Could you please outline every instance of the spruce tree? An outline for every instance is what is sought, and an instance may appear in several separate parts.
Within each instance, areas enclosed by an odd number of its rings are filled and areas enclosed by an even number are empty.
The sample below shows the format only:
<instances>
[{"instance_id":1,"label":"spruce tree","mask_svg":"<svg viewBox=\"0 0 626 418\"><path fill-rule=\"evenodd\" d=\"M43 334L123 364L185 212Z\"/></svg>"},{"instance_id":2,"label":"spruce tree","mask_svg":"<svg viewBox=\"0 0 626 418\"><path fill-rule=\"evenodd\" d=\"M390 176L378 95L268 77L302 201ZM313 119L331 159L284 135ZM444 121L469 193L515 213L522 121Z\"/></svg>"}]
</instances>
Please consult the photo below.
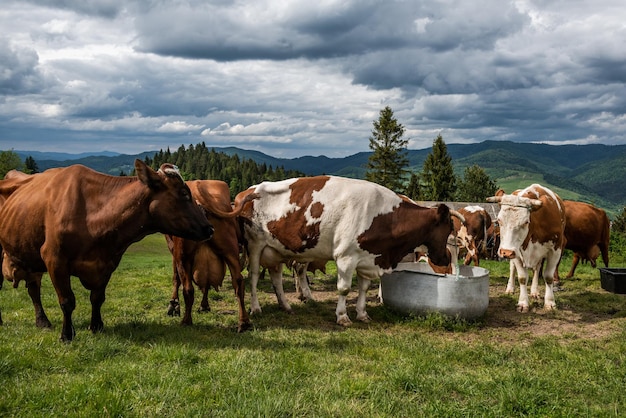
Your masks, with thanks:
<instances>
[{"instance_id":1,"label":"spruce tree","mask_svg":"<svg viewBox=\"0 0 626 418\"><path fill-rule=\"evenodd\" d=\"M457 192L457 201L466 202L484 202L486 198L495 194L497 190L497 185L495 181L490 178L483 168L477 165L473 165L465 168L463 180L460 180Z\"/></svg>"},{"instance_id":2,"label":"spruce tree","mask_svg":"<svg viewBox=\"0 0 626 418\"><path fill-rule=\"evenodd\" d=\"M28 156L25 160L24 164L25 166L25 172L31 174L39 173L39 169L37 164L33 157L32 156Z\"/></svg>"},{"instance_id":3,"label":"spruce tree","mask_svg":"<svg viewBox=\"0 0 626 418\"><path fill-rule=\"evenodd\" d=\"M404 193L405 195L414 200L422 200L422 195L419 176L415 173L411 173L410 179Z\"/></svg>"},{"instance_id":4,"label":"spruce tree","mask_svg":"<svg viewBox=\"0 0 626 418\"><path fill-rule=\"evenodd\" d=\"M450 201L454 200L456 191L456 177L454 173L451 156L447 153L447 147L441 135L438 135L433 144L432 151L427 157L424 163L421 177L423 181L422 186L422 193L424 200L441 201Z\"/></svg>"},{"instance_id":5,"label":"spruce tree","mask_svg":"<svg viewBox=\"0 0 626 418\"><path fill-rule=\"evenodd\" d=\"M373 122L374 129L372 131L372 135L369 139L369 147L373 152L368 161L367 170L365 176L366 180L382 185L394 191L399 192L403 189L404 178L407 173L408 159L406 155L406 148L409 141L402 138L405 128L394 118L392 109L388 106L380 111L380 118Z\"/></svg>"}]
</instances>

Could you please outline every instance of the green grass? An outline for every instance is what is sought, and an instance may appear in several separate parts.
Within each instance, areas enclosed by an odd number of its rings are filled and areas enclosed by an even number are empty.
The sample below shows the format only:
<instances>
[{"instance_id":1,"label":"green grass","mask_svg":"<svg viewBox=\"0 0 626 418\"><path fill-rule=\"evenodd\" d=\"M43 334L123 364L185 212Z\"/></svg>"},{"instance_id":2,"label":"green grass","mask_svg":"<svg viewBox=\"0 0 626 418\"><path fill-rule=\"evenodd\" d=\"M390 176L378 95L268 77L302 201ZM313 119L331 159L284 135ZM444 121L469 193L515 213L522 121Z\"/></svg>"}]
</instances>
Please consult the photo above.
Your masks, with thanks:
<instances>
[{"instance_id":1,"label":"green grass","mask_svg":"<svg viewBox=\"0 0 626 418\"><path fill-rule=\"evenodd\" d=\"M502 295L509 265L493 261L480 264L490 270L492 293L487 316L473 323L432 314L424 317L403 317L370 300L367 310L374 321L368 324L355 323L348 330L334 324L336 298L304 304L293 302L294 316L279 311L268 278L259 285L263 315L253 317L253 331L237 334L236 304L229 280L219 292L210 292L211 313L194 313L194 327L181 327L180 319L165 316L170 295L171 261L162 237L155 234L132 246L112 278L103 309L105 333L93 335L87 329L91 313L88 294L76 278L72 284L78 300L74 318L77 334L70 345L59 342L61 315L50 281L44 278L42 300L55 329L37 330L31 304L23 285L14 290L7 282L0 293L4 324L0 329L0 381L0 416L32 417L45 416L105 417L188 416L246 417L255 416L333 417L462 416L564 416L609 417L626 415L626 297L601 290L597 271L587 265L579 266L575 279L564 281L563 290L555 295L560 309L546 314L538 303L531 314L515 313L516 296ZM313 280L313 293L334 290L334 271L330 265L329 274ZM293 280L286 278L286 291L293 294ZM614 266L624 262L623 255L614 254ZM354 319L354 290L348 308ZM566 259L560 269L563 277L570 266Z\"/></svg>"}]
</instances>

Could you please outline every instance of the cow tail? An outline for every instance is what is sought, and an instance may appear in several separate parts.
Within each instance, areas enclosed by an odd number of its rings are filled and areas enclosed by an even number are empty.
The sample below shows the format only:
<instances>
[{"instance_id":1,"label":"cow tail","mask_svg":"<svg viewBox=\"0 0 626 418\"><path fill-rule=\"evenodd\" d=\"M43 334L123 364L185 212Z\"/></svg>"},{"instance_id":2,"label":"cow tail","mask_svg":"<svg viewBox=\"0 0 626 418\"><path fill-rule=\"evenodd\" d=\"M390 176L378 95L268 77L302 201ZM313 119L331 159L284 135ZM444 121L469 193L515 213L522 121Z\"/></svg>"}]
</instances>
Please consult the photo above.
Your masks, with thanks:
<instances>
[{"instance_id":1,"label":"cow tail","mask_svg":"<svg viewBox=\"0 0 626 418\"><path fill-rule=\"evenodd\" d=\"M207 209L210 213L220 218L233 218L240 215L246 203L258 198L260 196L256 193L252 193L247 195L239 202L234 206L232 211L223 211L219 209L211 207Z\"/></svg>"}]
</instances>

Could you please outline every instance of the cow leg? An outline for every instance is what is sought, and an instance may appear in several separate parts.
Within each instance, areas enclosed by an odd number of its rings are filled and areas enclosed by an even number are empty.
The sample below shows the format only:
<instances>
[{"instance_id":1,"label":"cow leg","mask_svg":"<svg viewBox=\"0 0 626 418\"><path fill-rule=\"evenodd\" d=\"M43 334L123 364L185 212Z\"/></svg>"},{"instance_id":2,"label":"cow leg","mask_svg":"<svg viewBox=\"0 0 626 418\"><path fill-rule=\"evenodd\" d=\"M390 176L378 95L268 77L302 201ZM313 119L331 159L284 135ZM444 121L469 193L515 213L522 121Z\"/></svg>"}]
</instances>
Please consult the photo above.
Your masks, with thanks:
<instances>
[{"instance_id":1,"label":"cow leg","mask_svg":"<svg viewBox=\"0 0 626 418\"><path fill-rule=\"evenodd\" d=\"M294 313L285 295L283 285L283 280L282 276L283 264L281 263L275 267L269 268L272 283L279 306L283 310L290 314Z\"/></svg>"},{"instance_id":2,"label":"cow leg","mask_svg":"<svg viewBox=\"0 0 626 418\"><path fill-rule=\"evenodd\" d=\"M95 288L91 289L90 295L90 299L92 307L92 311L91 320L89 328L93 333L102 332L104 329L104 324L101 315L101 308L106 299L105 292L106 287L109 279L106 279L103 284Z\"/></svg>"},{"instance_id":3,"label":"cow leg","mask_svg":"<svg viewBox=\"0 0 626 418\"><path fill-rule=\"evenodd\" d=\"M530 306L528 293L527 290L528 270L523 266L520 260L515 259L510 262L514 263L518 277L518 280L520 289L520 293L517 306L517 311L524 313L529 311L529 306Z\"/></svg>"},{"instance_id":4,"label":"cow leg","mask_svg":"<svg viewBox=\"0 0 626 418\"><path fill-rule=\"evenodd\" d=\"M574 276L574 273L579 263L580 257L578 253L574 253L572 263L571 269L570 270L566 276L566 278L570 278ZM592 265L595 269L595 260L594 263Z\"/></svg>"},{"instance_id":5,"label":"cow leg","mask_svg":"<svg viewBox=\"0 0 626 418\"><path fill-rule=\"evenodd\" d=\"M239 310L238 315L239 317L238 332L242 332L251 328L251 325L248 313L245 308L245 284L243 276L241 272L241 266L240 261L237 255L238 252L233 251L232 254L225 256L225 261L229 269L231 276L231 280L234 291L238 301L238 306Z\"/></svg>"},{"instance_id":6,"label":"cow leg","mask_svg":"<svg viewBox=\"0 0 626 418\"><path fill-rule=\"evenodd\" d=\"M167 316L180 316L179 290L181 283L175 266L173 266L172 284L173 288L172 291L172 295L168 307Z\"/></svg>"},{"instance_id":7,"label":"cow leg","mask_svg":"<svg viewBox=\"0 0 626 418\"><path fill-rule=\"evenodd\" d=\"M181 323L183 325L192 325L192 309L194 301L194 296L195 292L194 285L191 279L187 274L185 268L179 268L178 271L182 286L183 299L185 304L184 314Z\"/></svg>"},{"instance_id":8,"label":"cow leg","mask_svg":"<svg viewBox=\"0 0 626 418\"><path fill-rule=\"evenodd\" d=\"M354 269L349 260L338 259L336 260L337 268L337 273L338 277L337 281L338 301L336 311L337 324L344 326L350 326L352 323L347 313L346 302L347 296L351 290L352 276Z\"/></svg>"},{"instance_id":9,"label":"cow leg","mask_svg":"<svg viewBox=\"0 0 626 418\"><path fill-rule=\"evenodd\" d=\"M553 283L555 275L556 270L558 267L561 255L559 250L557 254L552 257L547 259L544 274L545 287L544 306L544 310L552 310L556 309L556 306L553 289Z\"/></svg>"},{"instance_id":10,"label":"cow leg","mask_svg":"<svg viewBox=\"0 0 626 418\"><path fill-rule=\"evenodd\" d=\"M258 271L259 266L253 267L252 262L248 268L250 281L251 292L250 311L251 315L263 313L261 309L257 293L257 288L259 277L259 269Z\"/></svg>"},{"instance_id":11,"label":"cow leg","mask_svg":"<svg viewBox=\"0 0 626 418\"><path fill-rule=\"evenodd\" d=\"M42 274L33 274L33 276L38 276L31 280L26 280L26 286L34 308L35 312L36 326L40 328L51 328L52 325L47 316L43 308L41 300L41 291L40 293Z\"/></svg>"},{"instance_id":12,"label":"cow leg","mask_svg":"<svg viewBox=\"0 0 626 418\"><path fill-rule=\"evenodd\" d=\"M207 287L202 287L204 288L200 288L200 290L202 294L202 298L198 312L210 312L210 306L208 300L208 294L209 288Z\"/></svg>"},{"instance_id":13,"label":"cow leg","mask_svg":"<svg viewBox=\"0 0 626 418\"><path fill-rule=\"evenodd\" d=\"M75 296L70 285L70 277L68 273L59 268L54 269L49 268L49 274L53 285L57 294L58 299L63 315L63 321L60 341L68 342L74 339L75 333L72 321L72 314L76 306Z\"/></svg>"},{"instance_id":14,"label":"cow leg","mask_svg":"<svg viewBox=\"0 0 626 418\"><path fill-rule=\"evenodd\" d=\"M533 277L531 287L530 297L534 299L539 299L540 297L538 285L539 277L542 267L543 263L539 263L539 265L534 268L533 271Z\"/></svg>"},{"instance_id":15,"label":"cow leg","mask_svg":"<svg viewBox=\"0 0 626 418\"><path fill-rule=\"evenodd\" d=\"M356 310L357 314L356 319L363 322L368 323L372 320L366 312L366 302L367 292L371 284L371 280L367 278L361 277L359 274L357 280L358 292L358 296L356 304Z\"/></svg>"},{"instance_id":16,"label":"cow leg","mask_svg":"<svg viewBox=\"0 0 626 418\"><path fill-rule=\"evenodd\" d=\"M515 274L516 268L514 263L513 260L510 260L510 264L509 269L510 273L505 292L505 294L514 294L515 290Z\"/></svg>"},{"instance_id":17,"label":"cow leg","mask_svg":"<svg viewBox=\"0 0 626 418\"><path fill-rule=\"evenodd\" d=\"M296 286L299 300L305 302L314 300L311 293L308 281L307 274L308 263L307 263L294 269L296 273Z\"/></svg>"}]
</instances>

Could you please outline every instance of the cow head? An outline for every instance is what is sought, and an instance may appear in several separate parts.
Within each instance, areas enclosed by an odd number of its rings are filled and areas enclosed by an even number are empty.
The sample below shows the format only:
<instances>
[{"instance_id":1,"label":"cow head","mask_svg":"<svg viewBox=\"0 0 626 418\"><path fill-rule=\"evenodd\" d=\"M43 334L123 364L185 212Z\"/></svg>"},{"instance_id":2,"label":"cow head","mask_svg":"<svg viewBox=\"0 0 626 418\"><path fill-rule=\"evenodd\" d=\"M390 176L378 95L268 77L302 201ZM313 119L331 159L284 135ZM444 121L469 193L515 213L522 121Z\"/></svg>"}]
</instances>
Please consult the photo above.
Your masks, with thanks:
<instances>
[{"instance_id":1,"label":"cow head","mask_svg":"<svg viewBox=\"0 0 626 418\"><path fill-rule=\"evenodd\" d=\"M512 259L519 255L520 250L529 233L530 217L531 212L538 209L542 206L542 201L538 199L533 199L515 194L507 195L500 189L496 195L487 199L488 202L496 202L500 204L500 210L497 217L497 222L500 229L500 245L498 255L504 258Z\"/></svg>"},{"instance_id":2,"label":"cow head","mask_svg":"<svg viewBox=\"0 0 626 418\"><path fill-rule=\"evenodd\" d=\"M213 229L201 207L193 199L190 189L184 182L176 166L169 164L163 164L158 171L154 171L138 158L135 162L135 170L140 181L149 188L149 212L151 219L151 223L157 231L167 234L194 240L206 240L211 238L213 234Z\"/></svg>"},{"instance_id":3,"label":"cow head","mask_svg":"<svg viewBox=\"0 0 626 418\"><path fill-rule=\"evenodd\" d=\"M451 261L451 255L447 248L448 238L454 229L452 220L452 216L457 216L464 222L463 216L454 210L450 210L448 206L440 203L436 209L437 212L435 221L428 241L424 242L428 249L428 256L431 262L437 266L448 266Z\"/></svg>"}]
</instances>

